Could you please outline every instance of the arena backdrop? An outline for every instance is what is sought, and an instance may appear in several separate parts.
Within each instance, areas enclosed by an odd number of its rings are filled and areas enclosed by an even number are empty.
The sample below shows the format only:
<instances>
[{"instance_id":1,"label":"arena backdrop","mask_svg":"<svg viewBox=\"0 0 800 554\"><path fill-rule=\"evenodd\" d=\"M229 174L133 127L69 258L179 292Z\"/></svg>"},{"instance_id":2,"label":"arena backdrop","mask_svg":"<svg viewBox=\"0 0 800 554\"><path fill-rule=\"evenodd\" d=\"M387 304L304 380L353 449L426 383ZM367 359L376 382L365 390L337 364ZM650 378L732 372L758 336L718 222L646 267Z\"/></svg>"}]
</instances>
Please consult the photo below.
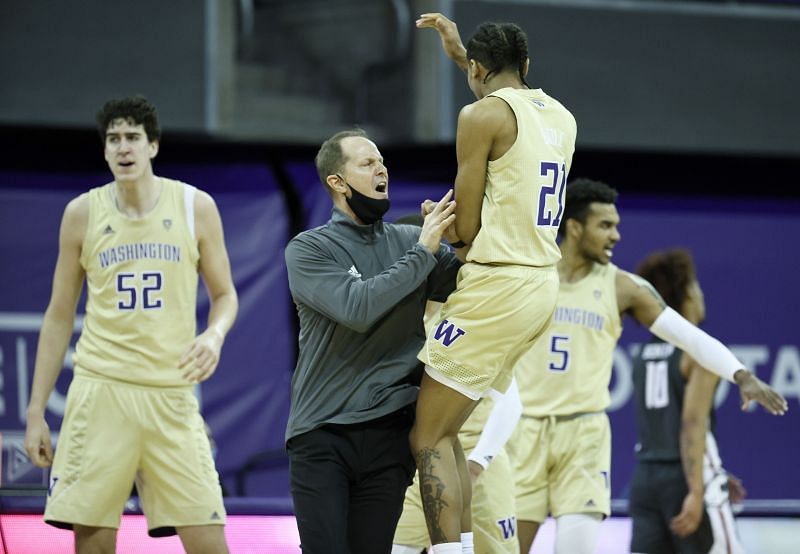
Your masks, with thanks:
<instances>
[{"instance_id":1,"label":"arena backdrop","mask_svg":"<svg viewBox=\"0 0 800 554\"><path fill-rule=\"evenodd\" d=\"M800 424L800 337L795 319L800 311L800 294L796 288L800 259L796 238L800 235L800 202L759 199L746 200L624 196L619 201L622 241L615 250L614 263L630 271L651 250L681 245L694 253L709 312L703 328L725 341L750 368L789 398L790 412L777 419L759 409L746 413L739 410L737 390L723 383L717 391L717 434L725 466L743 480L751 499L800 498L800 477L795 467L800 456L796 430ZM218 448L217 461L226 488L234 493L236 472L253 456L266 451L281 452L288 409L289 384L294 364L295 324L286 280L283 251L292 229L286 197L267 166L256 164L158 167L158 173L189 182L214 194L221 213L240 304L239 317L226 342L217 374L197 390ZM49 295L57 248L57 233L62 210L70 198L107 180L107 173L56 174L0 172L0 326L0 428L3 440L2 484L43 483L46 477L29 465L22 449L25 411L32 375L37 336ZM635 426L630 373L631 355L648 334L634 322L626 319L622 340L616 352L610 412L613 434L612 485L614 498L625 498L634 463ZM285 171L293 184L305 228L321 224L329 217L331 204L311 164L288 164ZM390 186L392 205L387 221L417 210L420 199L442 196L447 184L393 181ZM286 466L279 461L276 468L256 470L246 482L248 495L287 497ZM59 428L71 371L63 371L49 404L47 418L54 432ZM208 304L202 292L197 313L202 327Z\"/></svg>"}]
</instances>

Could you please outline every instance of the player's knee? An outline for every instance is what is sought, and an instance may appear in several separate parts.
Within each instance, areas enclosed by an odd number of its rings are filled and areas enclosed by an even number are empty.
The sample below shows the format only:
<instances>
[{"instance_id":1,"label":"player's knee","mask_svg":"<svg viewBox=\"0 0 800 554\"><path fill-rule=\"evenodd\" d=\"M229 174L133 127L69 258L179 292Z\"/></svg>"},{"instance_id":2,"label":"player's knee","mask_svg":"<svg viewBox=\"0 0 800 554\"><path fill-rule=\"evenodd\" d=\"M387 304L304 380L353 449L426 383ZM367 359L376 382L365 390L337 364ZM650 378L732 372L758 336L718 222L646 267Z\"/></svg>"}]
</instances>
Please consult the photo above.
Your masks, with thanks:
<instances>
[{"instance_id":1,"label":"player's knee","mask_svg":"<svg viewBox=\"0 0 800 554\"><path fill-rule=\"evenodd\" d=\"M116 529L93 527L78 525L73 525L76 554L90 553L113 554L116 549Z\"/></svg>"}]
</instances>

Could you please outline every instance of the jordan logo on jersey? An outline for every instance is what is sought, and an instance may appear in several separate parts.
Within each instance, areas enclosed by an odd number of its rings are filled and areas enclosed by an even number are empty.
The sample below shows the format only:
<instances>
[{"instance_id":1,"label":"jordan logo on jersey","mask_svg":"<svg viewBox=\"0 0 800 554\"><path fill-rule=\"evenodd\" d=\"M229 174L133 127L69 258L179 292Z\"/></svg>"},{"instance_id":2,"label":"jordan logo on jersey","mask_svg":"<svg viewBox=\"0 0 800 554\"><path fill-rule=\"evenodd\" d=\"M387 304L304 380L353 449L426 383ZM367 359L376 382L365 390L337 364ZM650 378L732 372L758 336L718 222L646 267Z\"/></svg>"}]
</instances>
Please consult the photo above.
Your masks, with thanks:
<instances>
[{"instance_id":1,"label":"jordan logo on jersey","mask_svg":"<svg viewBox=\"0 0 800 554\"><path fill-rule=\"evenodd\" d=\"M504 540L507 540L515 536L516 526L516 516L511 516L510 518L498 520L496 522L501 529Z\"/></svg>"},{"instance_id":2,"label":"jordan logo on jersey","mask_svg":"<svg viewBox=\"0 0 800 554\"><path fill-rule=\"evenodd\" d=\"M448 347L460 337L467 333L462 329L457 327L444 318L439 324L434 333L434 339L442 343L446 347Z\"/></svg>"},{"instance_id":3,"label":"jordan logo on jersey","mask_svg":"<svg viewBox=\"0 0 800 554\"><path fill-rule=\"evenodd\" d=\"M165 229L169 230L171 228L172 224L172 220L170 219L165 219L162 221L165 228Z\"/></svg>"}]
</instances>

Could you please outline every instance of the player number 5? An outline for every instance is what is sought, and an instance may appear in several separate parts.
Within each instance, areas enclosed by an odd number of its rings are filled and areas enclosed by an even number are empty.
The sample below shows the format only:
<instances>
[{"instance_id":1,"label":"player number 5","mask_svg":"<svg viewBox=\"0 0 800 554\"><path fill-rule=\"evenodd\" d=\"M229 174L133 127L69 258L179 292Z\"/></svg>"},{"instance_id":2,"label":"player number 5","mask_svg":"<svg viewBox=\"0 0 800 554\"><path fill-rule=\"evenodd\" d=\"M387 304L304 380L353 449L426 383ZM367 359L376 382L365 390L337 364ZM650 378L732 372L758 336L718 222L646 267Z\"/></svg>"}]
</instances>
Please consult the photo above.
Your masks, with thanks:
<instances>
[{"instance_id":1,"label":"player number 5","mask_svg":"<svg viewBox=\"0 0 800 554\"><path fill-rule=\"evenodd\" d=\"M552 361L548 363L548 369L555 372L563 372L567 371L569 362L569 353L567 349L569 338L568 336L552 335L550 343L551 355L556 356L557 360L554 362Z\"/></svg>"}]
</instances>

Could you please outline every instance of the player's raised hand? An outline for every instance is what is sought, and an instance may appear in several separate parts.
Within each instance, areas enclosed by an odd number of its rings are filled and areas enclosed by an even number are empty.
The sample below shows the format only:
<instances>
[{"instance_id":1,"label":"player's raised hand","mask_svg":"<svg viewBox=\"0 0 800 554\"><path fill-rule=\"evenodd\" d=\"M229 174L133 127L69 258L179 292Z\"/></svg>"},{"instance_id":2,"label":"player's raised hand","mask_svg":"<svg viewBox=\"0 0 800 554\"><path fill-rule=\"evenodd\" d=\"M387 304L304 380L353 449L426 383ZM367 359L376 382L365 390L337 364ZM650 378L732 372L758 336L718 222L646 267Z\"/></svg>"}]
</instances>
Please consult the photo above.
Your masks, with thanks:
<instances>
[{"instance_id":1,"label":"player's raised hand","mask_svg":"<svg viewBox=\"0 0 800 554\"><path fill-rule=\"evenodd\" d=\"M43 468L51 465L53 460L53 454L49 427L46 422L43 415L31 417L29 414L27 423L24 444L25 449L29 457L35 466Z\"/></svg>"},{"instance_id":2,"label":"player's raised hand","mask_svg":"<svg viewBox=\"0 0 800 554\"><path fill-rule=\"evenodd\" d=\"M214 328L209 328L195 338L181 358L179 364L179 369L183 370L182 376L189 381L195 383L199 383L204 381L211 377L217 367L223 342L222 336Z\"/></svg>"},{"instance_id":3,"label":"player's raised hand","mask_svg":"<svg viewBox=\"0 0 800 554\"><path fill-rule=\"evenodd\" d=\"M769 412L774 415L783 415L788 409L788 403L784 397L749 371L744 370L735 372L734 379L739 388L742 410L747 410L751 402L756 402L762 406Z\"/></svg>"},{"instance_id":4,"label":"player's raised hand","mask_svg":"<svg viewBox=\"0 0 800 554\"><path fill-rule=\"evenodd\" d=\"M466 71L467 67L466 50L461 40L456 23L439 13L426 13L421 15L416 21L417 28L433 28L439 33L443 49L447 56L455 62L462 70Z\"/></svg>"},{"instance_id":5,"label":"player's raised hand","mask_svg":"<svg viewBox=\"0 0 800 554\"><path fill-rule=\"evenodd\" d=\"M453 193L452 188L437 202L426 216L424 221L418 242L434 254L438 251L443 234L455 221L455 202L451 200Z\"/></svg>"}]
</instances>

